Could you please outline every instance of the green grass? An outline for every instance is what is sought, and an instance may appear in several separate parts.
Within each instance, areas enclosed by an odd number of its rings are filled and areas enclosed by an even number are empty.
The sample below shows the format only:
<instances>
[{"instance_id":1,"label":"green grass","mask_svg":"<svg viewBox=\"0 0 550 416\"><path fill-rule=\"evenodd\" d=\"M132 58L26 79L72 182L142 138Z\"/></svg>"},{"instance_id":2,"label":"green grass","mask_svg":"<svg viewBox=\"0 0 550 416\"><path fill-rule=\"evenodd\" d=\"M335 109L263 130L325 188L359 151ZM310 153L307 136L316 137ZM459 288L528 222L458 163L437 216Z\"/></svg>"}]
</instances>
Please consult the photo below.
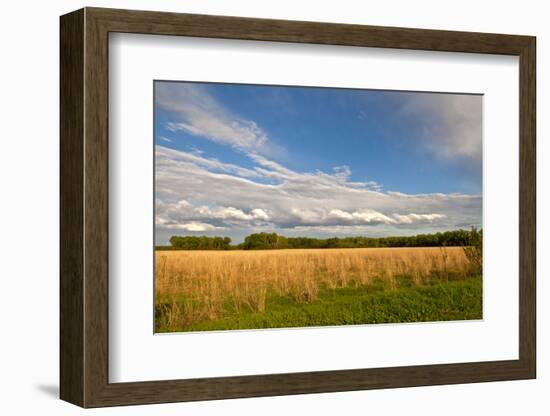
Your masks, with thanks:
<instances>
[{"instance_id":1,"label":"green grass","mask_svg":"<svg viewBox=\"0 0 550 416\"><path fill-rule=\"evenodd\" d=\"M157 307L156 332L201 331L318 326L440 321L482 319L482 277L474 277L463 280L442 281L437 279L426 286L412 286L406 283L411 280L403 280L399 282L398 289L390 290L380 281L368 286L339 288L333 289L321 288L318 299L310 303L298 303L289 297L272 294L268 294L265 312L260 313L249 310L242 310L238 314L228 302L223 318L197 322L184 328L169 328L164 324L165 318L158 312L162 309ZM179 302L183 300L171 297L171 301ZM169 299L158 299L160 305Z\"/></svg>"}]
</instances>

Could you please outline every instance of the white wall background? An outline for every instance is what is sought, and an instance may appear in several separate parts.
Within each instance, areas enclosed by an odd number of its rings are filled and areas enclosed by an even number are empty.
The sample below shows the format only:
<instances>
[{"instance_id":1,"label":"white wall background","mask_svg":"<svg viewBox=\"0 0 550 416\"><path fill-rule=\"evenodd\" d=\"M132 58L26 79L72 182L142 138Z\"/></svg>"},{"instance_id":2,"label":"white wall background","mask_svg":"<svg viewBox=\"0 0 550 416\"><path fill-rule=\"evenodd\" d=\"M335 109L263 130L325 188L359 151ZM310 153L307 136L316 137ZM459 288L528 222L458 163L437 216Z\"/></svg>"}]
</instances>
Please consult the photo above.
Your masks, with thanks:
<instances>
[{"instance_id":1,"label":"white wall background","mask_svg":"<svg viewBox=\"0 0 550 416\"><path fill-rule=\"evenodd\" d=\"M550 69L546 62L550 54L550 29L545 2L527 0L511 2L494 0L482 2L467 0L448 2L425 0L387 0L383 2L279 0L260 1L234 0L223 2L212 0L160 0L82 1L54 0L47 2L5 2L0 18L2 60L0 66L0 115L1 125L0 180L3 199L0 208L0 238L1 268L0 314L2 333L0 345L0 408L3 414L47 414L64 415L79 414L83 410L58 400L58 123L59 53L58 16L84 6L96 6L272 18L536 35L538 43L538 225L538 301L539 359L538 380L295 396L91 410L87 414L120 415L212 415L268 415L313 413L331 415L337 413L354 414L463 415L472 414L515 414L546 415L549 409L550 362L545 355L549 332L542 329L550 310L543 304L550 298L543 276L548 264L543 258L543 245L550 237L550 227L541 214L549 205L548 192L542 193L550 171L542 165L550 162L550 151L543 128L546 102L550 99L550 91L545 75Z\"/></svg>"}]
</instances>

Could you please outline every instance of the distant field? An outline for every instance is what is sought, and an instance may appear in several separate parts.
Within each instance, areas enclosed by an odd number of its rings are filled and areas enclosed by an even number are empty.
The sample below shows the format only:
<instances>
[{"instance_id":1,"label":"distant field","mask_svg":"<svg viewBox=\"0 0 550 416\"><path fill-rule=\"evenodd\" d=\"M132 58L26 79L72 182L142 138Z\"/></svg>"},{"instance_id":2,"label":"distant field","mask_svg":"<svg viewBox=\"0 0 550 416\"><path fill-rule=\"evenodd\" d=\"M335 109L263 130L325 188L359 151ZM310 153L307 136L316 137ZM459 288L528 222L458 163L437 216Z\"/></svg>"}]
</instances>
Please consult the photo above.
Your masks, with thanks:
<instances>
[{"instance_id":1,"label":"distant field","mask_svg":"<svg viewBox=\"0 0 550 416\"><path fill-rule=\"evenodd\" d=\"M461 247L424 248L299 249L288 250L226 251L156 251L156 298L156 332L264 328L379 323L384 322L411 322L445 320L481 319L481 276L472 267Z\"/></svg>"}]
</instances>

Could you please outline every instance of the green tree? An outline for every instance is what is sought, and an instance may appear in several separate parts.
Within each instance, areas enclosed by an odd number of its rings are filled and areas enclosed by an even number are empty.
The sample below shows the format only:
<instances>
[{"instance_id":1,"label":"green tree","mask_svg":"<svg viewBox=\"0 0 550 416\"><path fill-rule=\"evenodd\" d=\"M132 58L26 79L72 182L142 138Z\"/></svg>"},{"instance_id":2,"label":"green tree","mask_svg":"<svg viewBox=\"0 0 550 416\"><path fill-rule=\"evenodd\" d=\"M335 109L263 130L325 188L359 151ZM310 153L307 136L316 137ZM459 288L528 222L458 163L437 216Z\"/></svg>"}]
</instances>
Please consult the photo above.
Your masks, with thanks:
<instances>
[{"instance_id":1,"label":"green tree","mask_svg":"<svg viewBox=\"0 0 550 416\"><path fill-rule=\"evenodd\" d=\"M275 233L267 233L263 232L261 233L257 233L251 234L245 238L243 245L244 249L258 250L259 249L271 249L284 248L288 247L288 240L286 237L280 236Z\"/></svg>"},{"instance_id":2,"label":"green tree","mask_svg":"<svg viewBox=\"0 0 550 416\"><path fill-rule=\"evenodd\" d=\"M224 237L194 236L173 236L169 239L171 245L174 249L189 250L227 250L231 248L231 239L228 237Z\"/></svg>"}]
</instances>

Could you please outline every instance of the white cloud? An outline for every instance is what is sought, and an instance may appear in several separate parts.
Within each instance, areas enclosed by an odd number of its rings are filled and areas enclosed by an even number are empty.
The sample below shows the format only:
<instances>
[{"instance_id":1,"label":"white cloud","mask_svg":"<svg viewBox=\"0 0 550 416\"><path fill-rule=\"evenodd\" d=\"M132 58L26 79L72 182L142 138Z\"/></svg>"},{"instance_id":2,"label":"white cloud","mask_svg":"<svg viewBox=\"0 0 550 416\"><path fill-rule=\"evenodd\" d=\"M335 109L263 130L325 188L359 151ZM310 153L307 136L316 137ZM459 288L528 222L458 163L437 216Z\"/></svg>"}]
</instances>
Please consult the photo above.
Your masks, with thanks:
<instances>
[{"instance_id":1,"label":"white cloud","mask_svg":"<svg viewBox=\"0 0 550 416\"><path fill-rule=\"evenodd\" d=\"M187 231L195 232L210 231L220 227L215 227L210 224L197 222L190 222L188 223L176 224L171 227L172 228L177 229L181 229Z\"/></svg>"},{"instance_id":2,"label":"white cloud","mask_svg":"<svg viewBox=\"0 0 550 416\"><path fill-rule=\"evenodd\" d=\"M432 222L446 218L446 215L440 214L418 214L412 213L403 215L394 213L389 216L377 211L370 209L364 209L350 212L339 209L332 209L327 213L324 209L312 210L300 210L294 209L293 213L297 215L306 222L315 223L320 225L325 224L343 225L350 224L356 225L369 224L382 224L391 225L421 223Z\"/></svg>"},{"instance_id":3,"label":"white cloud","mask_svg":"<svg viewBox=\"0 0 550 416\"><path fill-rule=\"evenodd\" d=\"M320 232L337 234L344 231L372 235L382 232L386 235L409 233L415 230L423 232L427 229L451 229L481 224L481 196L458 194L421 194L413 195L396 192L383 192L379 186L373 187L361 182L350 182L350 168L339 167L331 173L321 172L296 172L257 154L248 155L255 165L249 168L244 168L194 154L156 146L156 209L158 230L176 230L175 224L190 232L196 230L202 226L188 226L192 224L211 225L200 231L220 232L218 227L223 227L225 235L246 234L256 231L275 231L290 235L300 230L301 235L315 235Z\"/></svg>"},{"instance_id":4,"label":"white cloud","mask_svg":"<svg viewBox=\"0 0 550 416\"><path fill-rule=\"evenodd\" d=\"M177 166L181 167L186 165L202 167L212 171L228 173L243 177L260 177L261 174L253 170L240 167L236 165L221 162L216 159L209 159L201 156L196 151L190 152L177 151L163 146L158 146L156 149L156 159L158 168L163 169L161 168L169 169Z\"/></svg>"},{"instance_id":5,"label":"white cloud","mask_svg":"<svg viewBox=\"0 0 550 416\"><path fill-rule=\"evenodd\" d=\"M316 208L309 209L307 208L303 208L291 207L290 214L295 218L302 224L316 224L320 222L324 217L322 209Z\"/></svg>"},{"instance_id":6,"label":"white cloud","mask_svg":"<svg viewBox=\"0 0 550 416\"><path fill-rule=\"evenodd\" d=\"M401 109L399 116L408 118L412 122L419 125L421 132L422 145L429 149L433 154L443 159L454 159L461 157L480 161L482 154L482 96L478 95L452 94L412 94Z\"/></svg>"},{"instance_id":7,"label":"white cloud","mask_svg":"<svg viewBox=\"0 0 550 416\"><path fill-rule=\"evenodd\" d=\"M175 132L181 131L242 150L258 152L264 154L270 154L280 150L270 141L267 134L255 122L241 118L225 108L198 84L162 82L155 84L155 104L172 113L174 120L166 124L167 129Z\"/></svg>"},{"instance_id":8,"label":"white cloud","mask_svg":"<svg viewBox=\"0 0 550 416\"><path fill-rule=\"evenodd\" d=\"M348 212L338 209L334 209L329 212L328 218L335 218L343 220L346 222L355 223L365 223L369 224L371 223L375 224L378 223L391 224L396 223L396 221L381 213L373 210L364 209L360 211Z\"/></svg>"},{"instance_id":9,"label":"white cloud","mask_svg":"<svg viewBox=\"0 0 550 416\"><path fill-rule=\"evenodd\" d=\"M397 221L403 224L411 224L415 222L431 222L446 218L446 216L442 214L419 214L412 213L405 215L395 214L393 215Z\"/></svg>"},{"instance_id":10,"label":"white cloud","mask_svg":"<svg viewBox=\"0 0 550 416\"><path fill-rule=\"evenodd\" d=\"M257 208L249 211L248 213L240 209L230 206L215 206L213 207L204 205L198 206L194 206L186 200L182 200L172 203L165 203L157 198L156 204L157 208L156 225L171 228L177 228L178 224L185 223L190 220L199 221L216 221L220 222L229 221L241 221L255 223L259 223L269 220L269 215L266 210ZM205 228L205 230L217 228ZM196 222L191 223L196 225Z\"/></svg>"},{"instance_id":11,"label":"white cloud","mask_svg":"<svg viewBox=\"0 0 550 416\"><path fill-rule=\"evenodd\" d=\"M253 209L251 212L251 214L253 218L265 221L268 221L270 218L269 214L264 210L262 209Z\"/></svg>"},{"instance_id":12,"label":"white cloud","mask_svg":"<svg viewBox=\"0 0 550 416\"><path fill-rule=\"evenodd\" d=\"M260 219L267 216L263 210L259 209L252 210L249 215L242 210L232 207L220 207L210 208L205 206L196 208L196 212L201 215L207 218L210 218L226 220L239 220L248 221L256 219ZM262 213L257 216L258 211Z\"/></svg>"}]
</instances>

